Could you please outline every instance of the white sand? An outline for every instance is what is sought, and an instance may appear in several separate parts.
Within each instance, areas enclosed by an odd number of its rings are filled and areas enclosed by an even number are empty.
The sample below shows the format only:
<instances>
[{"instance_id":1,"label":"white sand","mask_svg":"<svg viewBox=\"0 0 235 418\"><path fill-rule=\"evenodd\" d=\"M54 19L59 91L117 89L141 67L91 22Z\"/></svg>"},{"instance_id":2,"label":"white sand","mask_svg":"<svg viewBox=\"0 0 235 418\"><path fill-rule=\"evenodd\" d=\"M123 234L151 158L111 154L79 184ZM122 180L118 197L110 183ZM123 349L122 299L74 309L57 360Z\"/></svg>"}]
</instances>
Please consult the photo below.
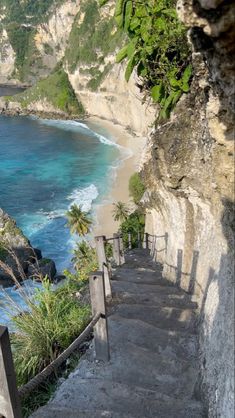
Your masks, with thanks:
<instances>
[{"instance_id":1,"label":"white sand","mask_svg":"<svg viewBox=\"0 0 235 418\"><path fill-rule=\"evenodd\" d=\"M115 125L111 122L92 117L88 120L102 126L111 134L116 143L131 151L132 156L126 158L123 152L123 161L117 169L116 175L113 183L111 192L104 198L105 202L109 202L100 205L97 209L97 216L93 231L93 235L105 235L109 237L118 230L119 223L114 221L112 216L113 204L119 201L132 205L130 195L129 197L128 185L130 176L138 170L140 159L141 159L146 142L146 138L134 136L127 132L125 128L119 125Z\"/></svg>"}]
</instances>

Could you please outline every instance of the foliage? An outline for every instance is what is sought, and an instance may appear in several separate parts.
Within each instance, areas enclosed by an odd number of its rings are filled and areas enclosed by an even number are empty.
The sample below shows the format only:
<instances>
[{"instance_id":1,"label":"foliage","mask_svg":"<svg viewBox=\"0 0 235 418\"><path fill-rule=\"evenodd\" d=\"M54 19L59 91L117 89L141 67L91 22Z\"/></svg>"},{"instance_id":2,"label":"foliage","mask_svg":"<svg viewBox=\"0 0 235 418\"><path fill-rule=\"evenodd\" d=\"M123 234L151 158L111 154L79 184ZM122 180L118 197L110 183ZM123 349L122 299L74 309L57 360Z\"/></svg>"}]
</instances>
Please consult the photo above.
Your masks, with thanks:
<instances>
[{"instance_id":1,"label":"foliage","mask_svg":"<svg viewBox=\"0 0 235 418\"><path fill-rule=\"evenodd\" d=\"M97 257L95 248L93 248L85 241L80 242L82 243L77 243L76 247L73 251L73 256L72 260L75 269L81 275L81 271L87 271L89 275L90 271L95 271L98 267Z\"/></svg>"},{"instance_id":2,"label":"foliage","mask_svg":"<svg viewBox=\"0 0 235 418\"><path fill-rule=\"evenodd\" d=\"M144 193L145 189L145 187L141 180L140 175L140 174L136 172L130 177L129 182L129 191L130 195L133 199L134 203L137 205L139 205L141 199Z\"/></svg>"},{"instance_id":3,"label":"foliage","mask_svg":"<svg viewBox=\"0 0 235 418\"><path fill-rule=\"evenodd\" d=\"M129 213L129 209L127 205L124 203L120 201L116 202L118 203L112 204L114 205L113 216L114 220L117 221L123 222L124 221L128 218Z\"/></svg>"},{"instance_id":4,"label":"foliage","mask_svg":"<svg viewBox=\"0 0 235 418\"><path fill-rule=\"evenodd\" d=\"M131 233L132 239L132 246L133 248L138 246L138 242L137 237L138 239L138 233L144 234L145 220L145 218L143 214L143 213L138 210L136 210L136 211L130 214L126 220L121 223L120 229L123 235L123 239L124 245L127 249L128 245L128 233Z\"/></svg>"},{"instance_id":5,"label":"foliage","mask_svg":"<svg viewBox=\"0 0 235 418\"><path fill-rule=\"evenodd\" d=\"M10 97L7 97L6 100L17 101L21 104L23 108L27 108L28 105L36 101L45 100L52 104L55 109L58 109L71 115L84 115L84 109L81 103L78 102L76 96L68 79L67 75L62 68L57 68L53 73L46 78L40 81L34 86L28 89L21 93L14 95L14 98Z\"/></svg>"},{"instance_id":6,"label":"foliage","mask_svg":"<svg viewBox=\"0 0 235 418\"><path fill-rule=\"evenodd\" d=\"M96 0L87 0L82 3L80 11L75 20L70 34L69 41L70 48L67 48L65 58L72 72L76 69L78 62L81 64L91 65L103 62L105 57L110 53L114 52L118 46L122 45L124 36L122 31L118 30L113 17L101 16ZM95 80L91 86L87 86L93 90L97 89L102 80L105 76L108 68L106 68L99 75L98 73L94 75Z\"/></svg>"},{"instance_id":7,"label":"foliage","mask_svg":"<svg viewBox=\"0 0 235 418\"><path fill-rule=\"evenodd\" d=\"M80 236L84 236L90 232L90 227L92 223L92 222L87 213L81 210L81 208L75 204L73 204L70 209L67 213L68 225L70 227L71 233L75 233L79 235Z\"/></svg>"},{"instance_id":8,"label":"foliage","mask_svg":"<svg viewBox=\"0 0 235 418\"><path fill-rule=\"evenodd\" d=\"M90 308L86 305L82 305L70 292L60 289L57 291L53 291L49 282L46 279L43 283L43 290L38 291L33 299L27 301L29 308L29 312L25 312L13 318L17 330L12 336L12 342L15 366L17 374L18 384L24 384L53 360L79 335L86 325L90 317Z\"/></svg>"},{"instance_id":9,"label":"foliage","mask_svg":"<svg viewBox=\"0 0 235 418\"><path fill-rule=\"evenodd\" d=\"M128 82L135 67L138 75L142 81L142 89L148 90L152 97L153 101L159 103L161 109L159 117L163 119L169 117L171 111L183 93L189 91L189 85L192 72L186 35L186 29L178 19L175 8L176 0L149 0L145 1L125 0L116 0L115 18L119 28L126 32L129 38L128 44L120 50L117 56L117 62L121 62L123 59L128 58L125 76ZM101 4L105 4L109 1L101 0Z\"/></svg>"}]
</instances>

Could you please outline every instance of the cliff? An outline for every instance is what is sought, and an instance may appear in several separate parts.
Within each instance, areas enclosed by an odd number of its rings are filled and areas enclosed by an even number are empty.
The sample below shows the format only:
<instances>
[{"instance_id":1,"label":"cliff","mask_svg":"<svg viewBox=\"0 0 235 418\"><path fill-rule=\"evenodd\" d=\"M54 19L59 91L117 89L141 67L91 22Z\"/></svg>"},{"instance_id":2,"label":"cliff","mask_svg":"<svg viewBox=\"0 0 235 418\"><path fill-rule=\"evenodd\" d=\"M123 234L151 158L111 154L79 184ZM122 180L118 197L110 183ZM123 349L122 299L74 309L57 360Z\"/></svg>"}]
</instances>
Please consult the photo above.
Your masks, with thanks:
<instances>
[{"instance_id":1,"label":"cliff","mask_svg":"<svg viewBox=\"0 0 235 418\"><path fill-rule=\"evenodd\" d=\"M182 98L168 122L156 128L150 139L142 173L147 186L144 198L147 211L146 220L146 231L158 236L154 244L154 255L157 261L163 262L163 275L191 294L193 299L199 303L200 317L201 392L205 398L209 417L221 417L232 418L234 413L234 348L233 331L234 309L234 272L233 268L234 242L234 144L233 118L234 100L233 94L234 60L234 45L231 41L234 37L233 6L224 1L201 1L197 4L190 0L178 2L178 12L181 18L190 29L190 41L193 47L194 77L189 95Z\"/></svg>"},{"instance_id":2,"label":"cliff","mask_svg":"<svg viewBox=\"0 0 235 418\"><path fill-rule=\"evenodd\" d=\"M128 84L124 79L125 67L116 63L115 59L117 50L125 43L125 36L116 26L113 16L115 0L100 9L96 0L59 2L55 0L47 3L48 7L45 13L38 16L33 15L29 16L23 11L19 22L12 28L12 15L8 1L0 11L0 30L2 34L0 44L0 83L21 83L32 84L31 88L20 94L13 97L0 99L0 112L18 114L37 113L47 115L56 115L60 117L82 117L86 114L114 121L140 134L146 134L155 117L155 110L148 101L144 104L137 85L137 78L134 74ZM58 76L58 68L67 74L68 80L63 92L65 96L68 92L66 102L61 97L61 81ZM49 94L53 83L53 94ZM19 30L25 35L20 38ZM20 39L27 44L18 43ZM77 106L74 99L76 94ZM19 40L17 45L15 39Z\"/></svg>"}]
</instances>

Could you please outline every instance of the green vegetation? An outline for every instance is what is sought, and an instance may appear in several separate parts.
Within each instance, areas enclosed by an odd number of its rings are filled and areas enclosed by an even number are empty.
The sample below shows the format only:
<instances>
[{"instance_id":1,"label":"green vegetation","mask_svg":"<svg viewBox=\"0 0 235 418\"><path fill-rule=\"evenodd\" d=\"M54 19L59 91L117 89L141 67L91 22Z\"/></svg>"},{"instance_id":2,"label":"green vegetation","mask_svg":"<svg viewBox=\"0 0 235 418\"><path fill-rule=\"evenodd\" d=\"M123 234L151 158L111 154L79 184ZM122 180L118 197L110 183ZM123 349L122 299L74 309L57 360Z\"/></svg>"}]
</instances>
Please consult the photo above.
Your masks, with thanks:
<instances>
[{"instance_id":1,"label":"green vegetation","mask_svg":"<svg viewBox=\"0 0 235 418\"><path fill-rule=\"evenodd\" d=\"M127 205L124 203L120 201L114 204L113 217L115 221L119 221L121 222L125 221L128 217L129 213L129 209Z\"/></svg>"},{"instance_id":2,"label":"green vegetation","mask_svg":"<svg viewBox=\"0 0 235 418\"><path fill-rule=\"evenodd\" d=\"M92 223L92 222L87 213L81 210L81 208L75 204L73 204L70 209L67 213L68 225L70 227L71 233L75 233L79 235L80 236L84 236L90 232L90 227Z\"/></svg>"},{"instance_id":3,"label":"green vegetation","mask_svg":"<svg viewBox=\"0 0 235 418\"><path fill-rule=\"evenodd\" d=\"M24 80L26 75L31 73L32 66L36 63L39 68L42 64L34 43L35 27L39 22L46 22L50 15L50 10L51 6L57 6L64 1L62 0L28 0L24 1L16 0L1 0L0 13L4 15L1 25L6 29L11 44L16 55L16 59L15 64L16 68L16 72L15 76L19 78L22 82ZM44 50L47 54L52 53L50 49Z\"/></svg>"},{"instance_id":4,"label":"green vegetation","mask_svg":"<svg viewBox=\"0 0 235 418\"><path fill-rule=\"evenodd\" d=\"M159 104L160 108L160 113L159 118L162 119L169 117L171 111L183 93L187 93L190 87L189 85L192 72L190 61L189 49L186 36L186 29L178 19L175 8L176 0L150 0L146 1L124 0L116 0L115 18L119 29L123 30L129 36L129 41L127 45L120 50L117 56L117 62L120 62L127 57L128 61L125 74L127 82L135 68L142 83L141 89L146 90L151 94L153 101ZM99 4L103 5L110 0L101 0Z\"/></svg>"},{"instance_id":5,"label":"green vegetation","mask_svg":"<svg viewBox=\"0 0 235 418\"><path fill-rule=\"evenodd\" d=\"M76 247L73 251L73 256L72 260L76 273L72 278L81 283L85 283L88 281L89 275L92 271L94 271L98 269L98 262L95 248L93 248L85 241L80 242L82 243L77 243Z\"/></svg>"},{"instance_id":6,"label":"green vegetation","mask_svg":"<svg viewBox=\"0 0 235 418\"><path fill-rule=\"evenodd\" d=\"M129 182L129 193L133 200L136 205L139 205L141 199L144 193L145 189L145 187L141 180L140 175L139 173L135 173L130 177Z\"/></svg>"},{"instance_id":7,"label":"green vegetation","mask_svg":"<svg viewBox=\"0 0 235 418\"><path fill-rule=\"evenodd\" d=\"M124 245L127 249L128 245L128 233L131 233L132 241L132 247L134 248L138 246L138 233L140 233L142 237L143 236L145 225L145 217L144 215L141 211L137 210L136 211L130 214L126 220L121 223L120 230L122 232Z\"/></svg>"},{"instance_id":8,"label":"green vegetation","mask_svg":"<svg viewBox=\"0 0 235 418\"><path fill-rule=\"evenodd\" d=\"M84 70L94 77L88 82L87 87L93 91L96 91L112 67L112 64L107 64L101 72L97 64L103 64L105 57L114 52L116 48L123 45L124 35L122 31L117 28L113 17L102 17L97 2L94 0L89 0L82 3L81 8L74 22L69 40L69 47L66 51L65 58L71 71L75 70L78 64L84 64L92 67Z\"/></svg>"},{"instance_id":9,"label":"green vegetation","mask_svg":"<svg viewBox=\"0 0 235 418\"><path fill-rule=\"evenodd\" d=\"M34 86L28 89L22 93L15 95L14 98L10 97L6 98L9 100L19 101L23 108L27 108L28 105L34 102L41 100L45 100L52 104L55 108L67 113L71 115L80 115L80 116L84 114L84 109L81 103L79 103L74 92L70 83L67 75L62 68L57 68L54 73L53 73L46 78L40 81Z\"/></svg>"},{"instance_id":10,"label":"green vegetation","mask_svg":"<svg viewBox=\"0 0 235 418\"><path fill-rule=\"evenodd\" d=\"M18 383L20 385L25 383L52 361L79 335L86 325L90 317L90 310L89 306L81 304L71 292L71 288L67 285L53 292L49 282L46 279L43 283L43 290L36 293L35 297L31 300L27 300L29 311L13 317L17 330L12 336L12 344L17 375Z\"/></svg>"}]
</instances>

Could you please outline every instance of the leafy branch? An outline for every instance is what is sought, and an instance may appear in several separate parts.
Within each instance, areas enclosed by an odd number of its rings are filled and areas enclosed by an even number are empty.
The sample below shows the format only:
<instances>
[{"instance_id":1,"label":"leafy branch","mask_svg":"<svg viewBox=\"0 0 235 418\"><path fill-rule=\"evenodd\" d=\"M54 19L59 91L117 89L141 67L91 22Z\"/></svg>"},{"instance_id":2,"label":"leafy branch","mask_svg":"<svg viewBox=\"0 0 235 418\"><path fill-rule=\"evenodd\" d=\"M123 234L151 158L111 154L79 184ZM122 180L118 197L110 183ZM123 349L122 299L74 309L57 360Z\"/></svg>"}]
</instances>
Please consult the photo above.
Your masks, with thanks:
<instances>
[{"instance_id":1,"label":"leafy branch","mask_svg":"<svg viewBox=\"0 0 235 418\"><path fill-rule=\"evenodd\" d=\"M115 17L118 27L127 33L129 41L117 54L116 61L120 62L127 58L128 61L125 73L126 79L128 82L135 68L141 80L143 89L149 91L153 101L160 105L160 110L159 119L165 119L169 117L171 111L183 93L187 93L190 88L190 82L192 74L192 68L190 64L190 55L186 35L186 29L178 19L175 8L175 0L116 0ZM104 5L110 0L100 0L100 5Z\"/></svg>"}]
</instances>

